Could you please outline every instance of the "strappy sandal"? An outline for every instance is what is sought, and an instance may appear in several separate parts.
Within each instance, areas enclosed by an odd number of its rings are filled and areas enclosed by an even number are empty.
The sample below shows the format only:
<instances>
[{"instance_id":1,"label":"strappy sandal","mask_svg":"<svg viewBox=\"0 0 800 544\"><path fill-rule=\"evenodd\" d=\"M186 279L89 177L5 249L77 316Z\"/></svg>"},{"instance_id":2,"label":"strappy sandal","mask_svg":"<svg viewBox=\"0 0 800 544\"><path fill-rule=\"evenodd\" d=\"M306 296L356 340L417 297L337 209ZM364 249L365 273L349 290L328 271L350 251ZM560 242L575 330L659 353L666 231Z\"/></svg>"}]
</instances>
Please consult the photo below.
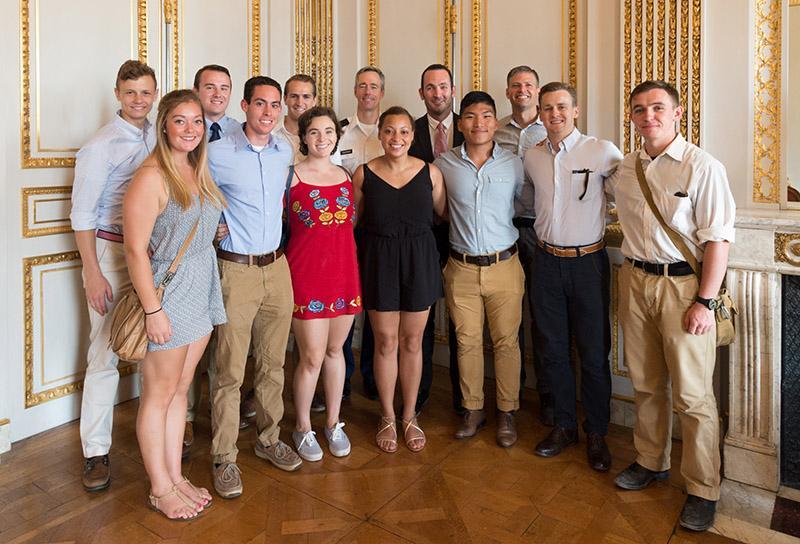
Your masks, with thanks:
<instances>
[{"instance_id":1,"label":"strappy sandal","mask_svg":"<svg viewBox=\"0 0 800 544\"><path fill-rule=\"evenodd\" d=\"M195 510L195 504L179 490L174 485L171 491L161 496L156 496L149 492L147 504L150 508L170 520L177 521L190 521L200 517L201 513ZM187 517L171 517L159 508L159 502L172 495L175 495L183 502L185 506L193 511L194 515Z\"/></svg>"},{"instance_id":2,"label":"strappy sandal","mask_svg":"<svg viewBox=\"0 0 800 544\"><path fill-rule=\"evenodd\" d=\"M189 481L189 479L182 475L183 479L174 485L176 488L180 485L185 483L202 499L207 502L204 504L200 504L204 509L208 509L212 506L213 498L207 490L203 489L197 487ZM185 495L185 493L181 492L182 493Z\"/></svg>"},{"instance_id":3,"label":"strappy sandal","mask_svg":"<svg viewBox=\"0 0 800 544\"><path fill-rule=\"evenodd\" d=\"M401 420L403 424L404 439L409 450L415 453L420 452L426 446L426 437L424 432L417 423L416 416L409 421ZM409 437L409 430L411 430L413 434Z\"/></svg>"},{"instance_id":4,"label":"strappy sandal","mask_svg":"<svg viewBox=\"0 0 800 544\"><path fill-rule=\"evenodd\" d=\"M381 450L387 453L393 453L397 451L397 439L396 420L381 416L381 426L376 435L376 443ZM385 437L384 433L390 435ZM384 444L388 443L388 446L381 445Z\"/></svg>"}]
</instances>

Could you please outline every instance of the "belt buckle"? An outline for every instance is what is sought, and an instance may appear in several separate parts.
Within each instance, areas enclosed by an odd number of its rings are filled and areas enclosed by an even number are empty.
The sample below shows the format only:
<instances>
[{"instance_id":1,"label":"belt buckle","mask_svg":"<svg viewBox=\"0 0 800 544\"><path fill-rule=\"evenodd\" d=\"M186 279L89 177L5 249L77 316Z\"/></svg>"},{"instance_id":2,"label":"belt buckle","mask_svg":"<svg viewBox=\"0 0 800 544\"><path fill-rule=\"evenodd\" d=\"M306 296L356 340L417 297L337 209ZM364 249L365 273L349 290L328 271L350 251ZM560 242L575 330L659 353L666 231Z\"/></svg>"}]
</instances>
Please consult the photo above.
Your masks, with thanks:
<instances>
[{"instance_id":1,"label":"belt buckle","mask_svg":"<svg viewBox=\"0 0 800 544\"><path fill-rule=\"evenodd\" d=\"M491 264L490 260L490 256L486 255L478 255L480 256L476 256L476 264L479 266L488 266Z\"/></svg>"}]
</instances>

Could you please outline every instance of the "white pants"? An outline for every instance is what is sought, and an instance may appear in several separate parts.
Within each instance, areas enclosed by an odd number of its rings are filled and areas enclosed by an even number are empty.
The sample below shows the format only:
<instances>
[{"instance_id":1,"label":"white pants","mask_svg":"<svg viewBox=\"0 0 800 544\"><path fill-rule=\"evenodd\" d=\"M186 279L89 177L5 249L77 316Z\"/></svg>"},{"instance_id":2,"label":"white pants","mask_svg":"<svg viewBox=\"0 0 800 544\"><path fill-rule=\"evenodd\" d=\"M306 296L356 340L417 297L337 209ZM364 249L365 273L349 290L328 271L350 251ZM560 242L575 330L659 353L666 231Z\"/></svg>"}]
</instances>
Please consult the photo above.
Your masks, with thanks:
<instances>
[{"instance_id":1,"label":"white pants","mask_svg":"<svg viewBox=\"0 0 800 544\"><path fill-rule=\"evenodd\" d=\"M103 317L89 306L90 328L89 344L81 410L80 431L83 453L86 458L108 454L111 444L114 405L119 379L119 373L117 369L118 357L108 348L112 313L116 303L131 286L122 243L108 241L97 238L96 243L97 258L101 271L111 286L114 302L106 301L108 312Z\"/></svg>"}]
</instances>

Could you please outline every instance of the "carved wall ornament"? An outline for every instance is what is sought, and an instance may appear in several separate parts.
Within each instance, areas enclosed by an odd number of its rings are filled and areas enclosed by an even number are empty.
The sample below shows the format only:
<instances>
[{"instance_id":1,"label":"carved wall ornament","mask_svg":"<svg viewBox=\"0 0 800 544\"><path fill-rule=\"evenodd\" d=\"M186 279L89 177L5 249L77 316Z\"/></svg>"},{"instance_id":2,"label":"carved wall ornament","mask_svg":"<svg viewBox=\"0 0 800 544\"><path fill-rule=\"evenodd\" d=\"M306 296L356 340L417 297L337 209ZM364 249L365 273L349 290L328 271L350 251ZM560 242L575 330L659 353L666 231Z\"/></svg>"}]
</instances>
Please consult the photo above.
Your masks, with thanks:
<instances>
[{"instance_id":1,"label":"carved wall ornament","mask_svg":"<svg viewBox=\"0 0 800 544\"><path fill-rule=\"evenodd\" d=\"M800 233L775 233L774 238L774 258L775 262L783 262L800 267Z\"/></svg>"}]
</instances>

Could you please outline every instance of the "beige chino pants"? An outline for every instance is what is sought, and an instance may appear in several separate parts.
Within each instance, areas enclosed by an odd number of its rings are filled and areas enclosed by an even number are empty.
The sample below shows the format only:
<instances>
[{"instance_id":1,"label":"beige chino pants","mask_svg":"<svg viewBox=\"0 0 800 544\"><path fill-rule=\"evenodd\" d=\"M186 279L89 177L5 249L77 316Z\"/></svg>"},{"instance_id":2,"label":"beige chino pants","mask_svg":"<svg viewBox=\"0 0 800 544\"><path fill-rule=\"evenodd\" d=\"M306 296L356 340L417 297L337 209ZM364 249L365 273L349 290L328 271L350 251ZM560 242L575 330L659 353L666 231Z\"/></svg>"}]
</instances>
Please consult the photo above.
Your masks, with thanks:
<instances>
[{"instance_id":1,"label":"beige chino pants","mask_svg":"<svg viewBox=\"0 0 800 544\"><path fill-rule=\"evenodd\" d=\"M719 500L720 472L719 429L717 406L712 384L716 355L716 332L714 328L700 336L690 334L683 328L683 317L698 293L698 282L695 275L671 277L648 274L626 260L621 269L619 316L624 336L624 358L634 387L637 418L634 430L634 444L638 454L637 463L655 472L670 469L672 407L677 411L682 426L683 442L681 473L684 477L688 493L710 500Z\"/></svg>"},{"instance_id":2,"label":"beige chino pants","mask_svg":"<svg viewBox=\"0 0 800 544\"><path fill-rule=\"evenodd\" d=\"M290 274L286 258L282 256L271 265L259 267L219 260L222 292L228 321L217 328L217 341L215 353L216 373L213 386L212 419L213 438L211 451L214 463L235 462L238 451L236 444L239 432L240 402L240 387L243 382L248 351L252 337L254 358L254 388L256 401L258 440L265 446L271 446L279 440L279 426L284 410L282 397L284 381L284 362L294 302Z\"/></svg>"},{"instance_id":3,"label":"beige chino pants","mask_svg":"<svg viewBox=\"0 0 800 544\"><path fill-rule=\"evenodd\" d=\"M489 266L467 264L450 257L444 270L445 291L448 310L455 327L458 346L458 362L463 403L463 407L469 410L478 410L484 407L483 385L484 381L483 333L485 315L493 345L497 396L497 408L502 411L511 411L519 409L520 368L521 362L518 335L521 318L522 299L524 294L524 274L517 253L510 258Z\"/></svg>"}]
</instances>

